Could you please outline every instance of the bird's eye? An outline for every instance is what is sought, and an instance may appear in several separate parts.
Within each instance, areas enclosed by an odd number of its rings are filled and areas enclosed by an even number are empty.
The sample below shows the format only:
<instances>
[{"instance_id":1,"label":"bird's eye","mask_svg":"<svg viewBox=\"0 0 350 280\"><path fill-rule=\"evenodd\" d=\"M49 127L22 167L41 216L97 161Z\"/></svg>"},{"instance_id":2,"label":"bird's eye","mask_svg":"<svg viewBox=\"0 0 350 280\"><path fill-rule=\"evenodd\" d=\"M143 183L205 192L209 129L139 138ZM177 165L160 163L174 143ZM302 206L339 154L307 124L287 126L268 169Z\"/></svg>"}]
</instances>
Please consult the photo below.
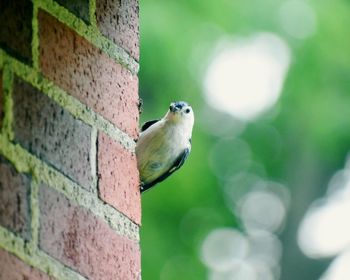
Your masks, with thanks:
<instances>
[{"instance_id":1,"label":"bird's eye","mask_svg":"<svg viewBox=\"0 0 350 280\"><path fill-rule=\"evenodd\" d=\"M189 113L191 111L188 107L185 111L185 113Z\"/></svg>"}]
</instances>

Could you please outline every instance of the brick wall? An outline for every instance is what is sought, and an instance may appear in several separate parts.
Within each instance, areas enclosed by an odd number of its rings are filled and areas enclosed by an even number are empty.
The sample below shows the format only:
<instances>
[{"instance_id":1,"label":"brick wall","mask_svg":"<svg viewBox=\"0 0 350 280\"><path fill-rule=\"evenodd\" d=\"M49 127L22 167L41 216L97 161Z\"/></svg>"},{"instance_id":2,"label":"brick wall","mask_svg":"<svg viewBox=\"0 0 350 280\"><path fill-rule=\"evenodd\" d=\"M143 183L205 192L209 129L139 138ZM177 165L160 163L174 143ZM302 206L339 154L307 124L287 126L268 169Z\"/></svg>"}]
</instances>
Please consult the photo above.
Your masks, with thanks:
<instances>
[{"instance_id":1,"label":"brick wall","mask_svg":"<svg viewBox=\"0 0 350 280\"><path fill-rule=\"evenodd\" d=\"M77 1L55 0L0 0L0 234L0 280L11 279L141 279L139 232L141 216L139 182L134 151L135 140L138 136L138 65L139 53L138 0L81 0Z\"/></svg>"}]
</instances>

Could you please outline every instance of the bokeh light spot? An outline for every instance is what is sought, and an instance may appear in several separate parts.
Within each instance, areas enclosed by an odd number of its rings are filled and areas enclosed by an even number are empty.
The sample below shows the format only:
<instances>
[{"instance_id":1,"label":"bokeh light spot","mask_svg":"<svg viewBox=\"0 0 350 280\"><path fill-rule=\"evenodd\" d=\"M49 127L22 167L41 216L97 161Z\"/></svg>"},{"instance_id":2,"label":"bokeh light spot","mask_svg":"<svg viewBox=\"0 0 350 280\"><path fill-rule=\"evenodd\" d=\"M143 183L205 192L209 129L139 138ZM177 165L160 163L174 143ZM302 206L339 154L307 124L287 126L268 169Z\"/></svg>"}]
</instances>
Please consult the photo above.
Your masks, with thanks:
<instances>
[{"instance_id":1,"label":"bokeh light spot","mask_svg":"<svg viewBox=\"0 0 350 280\"><path fill-rule=\"evenodd\" d=\"M350 245L350 224L346 222L349 218L350 208L350 200L341 201L328 203L321 206L312 207L307 213L299 229L299 245L305 254L311 257L315 257L315 258L335 255L343 250Z\"/></svg>"},{"instance_id":2,"label":"bokeh light spot","mask_svg":"<svg viewBox=\"0 0 350 280\"><path fill-rule=\"evenodd\" d=\"M241 218L243 222L246 229L249 230L261 229L266 230L273 232L277 231L281 226L284 220L286 214L286 210L285 206L283 202L279 196L271 192L267 191L253 191L244 196L240 202L239 210Z\"/></svg>"},{"instance_id":3,"label":"bokeh light spot","mask_svg":"<svg viewBox=\"0 0 350 280\"><path fill-rule=\"evenodd\" d=\"M255 230L248 233L248 238L250 246L250 250L249 259L250 261L254 261L254 263L261 264L265 267L271 269L278 266L280 259L282 255L282 245L280 241L275 234L267 231L261 230Z\"/></svg>"},{"instance_id":4,"label":"bokeh light spot","mask_svg":"<svg viewBox=\"0 0 350 280\"><path fill-rule=\"evenodd\" d=\"M350 250L349 250L344 253L340 255L332 262L330 266L324 274L320 279L321 280L349 280L350 278Z\"/></svg>"},{"instance_id":5,"label":"bokeh light spot","mask_svg":"<svg viewBox=\"0 0 350 280\"><path fill-rule=\"evenodd\" d=\"M226 112L237 118L245 121L254 119L272 107L277 101L282 89L283 84L290 60L290 51L288 45L279 37L270 33L259 33L250 38L239 39L229 42L226 41L221 43L221 49L214 57L210 63L204 79L204 90L206 99L209 104L218 110Z\"/></svg>"},{"instance_id":6,"label":"bokeh light spot","mask_svg":"<svg viewBox=\"0 0 350 280\"><path fill-rule=\"evenodd\" d=\"M209 280L258 280L256 271L254 267L249 263L244 261L237 261L229 270L225 271L212 271L212 272L209 277Z\"/></svg>"},{"instance_id":7,"label":"bokeh light spot","mask_svg":"<svg viewBox=\"0 0 350 280\"><path fill-rule=\"evenodd\" d=\"M225 228L217 229L211 232L206 238L203 243L202 247L201 256L203 263L213 270L220 271L227 271L239 261L243 259L247 256L249 248L248 242L245 236L238 231L233 229Z\"/></svg>"},{"instance_id":8,"label":"bokeh light spot","mask_svg":"<svg viewBox=\"0 0 350 280\"><path fill-rule=\"evenodd\" d=\"M349 157L344 169L335 173L335 174L330 181L328 188L328 196L313 203L305 215L299 227L298 236L298 243L303 252L310 257L316 258L334 256L349 248L350 248L350 225L348 222L350 210L350 157Z\"/></svg>"}]
</instances>

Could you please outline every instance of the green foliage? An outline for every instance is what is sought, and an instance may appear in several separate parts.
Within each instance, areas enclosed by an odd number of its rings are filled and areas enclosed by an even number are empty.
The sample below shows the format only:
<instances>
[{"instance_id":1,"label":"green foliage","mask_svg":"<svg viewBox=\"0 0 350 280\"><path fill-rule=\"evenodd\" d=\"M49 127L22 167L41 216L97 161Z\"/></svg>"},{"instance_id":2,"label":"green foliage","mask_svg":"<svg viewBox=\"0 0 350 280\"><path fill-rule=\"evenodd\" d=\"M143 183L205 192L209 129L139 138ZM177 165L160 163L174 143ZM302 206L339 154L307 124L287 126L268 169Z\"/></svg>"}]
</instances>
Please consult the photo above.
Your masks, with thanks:
<instances>
[{"instance_id":1,"label":"green foliage","mask_svg":"<svg viewBox=\"0 0 350 280\"><path fill-rule=\"evenodd\" d=\"M185 100L193 106L196 118L192 153L182 169L142 197L143 215L141 239L143 279L207 279L206 267L200 261L200 246L205 236L213 229L219 227L237 227L240 222L225 204L225 195L222 179L215 176L210 162L213 148L222 137L208 133L201 115L206 106L203 97L202 78L217 42L222 37L248 36L261 31L273 32L285 40L291 48L292 60L280 99L272 112L247 125L239 138L249 145L253 163L249 170L268 179L285 183L289 188L293 198L290 210L290 217L294 222L288 221L282 239L285 254L282 260L282 279L296 279L295 275L286 276L283 272L298 268L298 279L314 279L326 268L320 265L315 270L313 262L287 248L295 248L296 220L300 221L303 212L314 199L323 195L331 175L342 166L350 146L350 93L350 37L347 32L350 25L350 2L342 0L309 2L317 18L316 32L310 37L303 40L296 39L286 34L278 20L278 10L281 2L276 0L232 1L227 0L209 1L190 0L186 1L162 1L149 0L140 2L141 30L140 95L144 102L144 110L141 121L163 117L170 101ZM234 134L229 131L224 137L235 138ZM234 120L226 115L226 123Z\"/></svg>"}]
</instances>

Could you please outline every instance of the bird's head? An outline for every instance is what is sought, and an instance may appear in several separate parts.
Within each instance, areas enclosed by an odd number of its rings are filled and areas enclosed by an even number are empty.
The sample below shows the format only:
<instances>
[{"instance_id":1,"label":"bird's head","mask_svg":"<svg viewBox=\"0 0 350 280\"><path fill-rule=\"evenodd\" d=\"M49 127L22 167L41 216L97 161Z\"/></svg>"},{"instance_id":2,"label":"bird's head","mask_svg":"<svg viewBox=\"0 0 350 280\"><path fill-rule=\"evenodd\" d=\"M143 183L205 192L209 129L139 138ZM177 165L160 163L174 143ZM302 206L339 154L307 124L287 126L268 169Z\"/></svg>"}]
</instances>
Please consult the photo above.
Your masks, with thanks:
<instances>
[{"instance_id":1,"label":"bird's head","mask_svg":"<svg viewBox=\"0 0 350 280\"><path fill-rule=\"evenodd\" d=\"M172 102L169 107L169 111L167 113L165 117L167 120L176 124L181 124L190 127L192 131L192 129L194 121L194 116L193 111L191 107L188 103L181 101L177 101L179 102Z\"/></svg>"}]
</instances>

